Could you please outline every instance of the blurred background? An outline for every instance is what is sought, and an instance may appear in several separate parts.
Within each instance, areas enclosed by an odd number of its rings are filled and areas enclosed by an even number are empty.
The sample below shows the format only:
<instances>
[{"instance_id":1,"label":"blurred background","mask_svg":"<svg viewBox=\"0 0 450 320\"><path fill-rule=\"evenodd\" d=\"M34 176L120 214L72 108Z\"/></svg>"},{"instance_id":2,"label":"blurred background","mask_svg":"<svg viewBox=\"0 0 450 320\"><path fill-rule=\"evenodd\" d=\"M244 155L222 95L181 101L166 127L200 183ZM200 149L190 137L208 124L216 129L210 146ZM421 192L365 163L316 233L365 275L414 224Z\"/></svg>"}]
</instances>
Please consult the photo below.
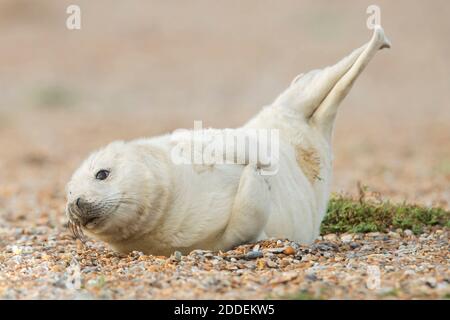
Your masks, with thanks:
<instances>
[{"instance_id":1,"label":"blurred background","mask_svg":"<svg viewBox=\"0 0 450 320\"><path fill-rule=\"evenodd\" d=\"M450 2L446 1L318 1L208 0L174 1L0 0L0 216L3 221L15 224L23 223L30 212L38 214L32 223L58 224L48 216L63 217L66 183L80 162L92 150L116 139L129 139L166 133L178 128L193 128L193 120L203 120L204 126L221 127L240 126L263 106L272 102L298 73L331 65L370 39L371 33L366 26L366 8L373 3L381 7L381 23L393 44L392 49L380 52L359 79L341 107L334 137L335 168L333 191L355 196L358 181L383 198L450 208ZM68 30L66 8L73 3L81 7L81 30Z\"/></svg>"}]
</instances>

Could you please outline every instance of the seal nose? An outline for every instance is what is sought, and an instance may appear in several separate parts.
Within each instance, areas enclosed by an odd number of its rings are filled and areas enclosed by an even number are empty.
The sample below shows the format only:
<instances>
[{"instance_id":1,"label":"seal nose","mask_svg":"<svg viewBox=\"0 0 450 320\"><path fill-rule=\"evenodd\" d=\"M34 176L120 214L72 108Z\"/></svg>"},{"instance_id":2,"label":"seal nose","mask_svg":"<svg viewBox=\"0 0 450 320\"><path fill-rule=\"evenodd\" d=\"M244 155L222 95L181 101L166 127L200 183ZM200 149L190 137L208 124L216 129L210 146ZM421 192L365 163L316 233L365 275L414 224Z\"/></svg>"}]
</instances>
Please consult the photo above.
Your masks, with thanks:
<instances>
[{"instance_id":1,"label":"seal nose","mask_svg":"<svg viewBox=\"0 0 450 320\"><path fill-rule=\"evenodd\" d=\"M80 204L81 206L81 198L77 198L75 204L76 202L76 206L80 209L81 209Z\"/></svg>"},{"instance_id":2,"label":"seal nose","mask_svg":"<svg viewBox=\"0 0 450 320\"><path fill-rule=\"evenodd\" d=\"M75 204L76 206L82 214L85 214L85 211L89 209L90 203L86 201L80 197L76 199Z\"/></svg>"}]
</instances>

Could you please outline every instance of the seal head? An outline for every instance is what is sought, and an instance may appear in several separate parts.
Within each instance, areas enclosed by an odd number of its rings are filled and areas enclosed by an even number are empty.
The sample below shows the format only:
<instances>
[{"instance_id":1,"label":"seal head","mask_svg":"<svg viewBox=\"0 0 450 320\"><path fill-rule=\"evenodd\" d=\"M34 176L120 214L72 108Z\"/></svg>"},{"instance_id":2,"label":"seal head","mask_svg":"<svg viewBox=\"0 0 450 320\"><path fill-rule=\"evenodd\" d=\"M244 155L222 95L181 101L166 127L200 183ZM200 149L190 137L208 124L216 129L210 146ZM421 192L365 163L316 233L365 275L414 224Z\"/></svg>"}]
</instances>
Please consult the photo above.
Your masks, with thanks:
<instances>
[{"instance_id":1,"label":"seal head","mask_svg":"<svg viewBox=\"0 0 450 320\"><path fill-rule=\"evenodd\" d=\"M143 223L147 226L145 231L150 231L154 221L158 218L159 210L151 210L160 205L161 199L156 199L155 195L161 195L159 191L161 182L150 167L153 161L142 145L117 141L90 155L75 172L67 186L67 199L66 214L69 220L69 224L76 237L83 238L83 231L108 241L122 241L138 234Z\"/></svg>"}]
</instances>

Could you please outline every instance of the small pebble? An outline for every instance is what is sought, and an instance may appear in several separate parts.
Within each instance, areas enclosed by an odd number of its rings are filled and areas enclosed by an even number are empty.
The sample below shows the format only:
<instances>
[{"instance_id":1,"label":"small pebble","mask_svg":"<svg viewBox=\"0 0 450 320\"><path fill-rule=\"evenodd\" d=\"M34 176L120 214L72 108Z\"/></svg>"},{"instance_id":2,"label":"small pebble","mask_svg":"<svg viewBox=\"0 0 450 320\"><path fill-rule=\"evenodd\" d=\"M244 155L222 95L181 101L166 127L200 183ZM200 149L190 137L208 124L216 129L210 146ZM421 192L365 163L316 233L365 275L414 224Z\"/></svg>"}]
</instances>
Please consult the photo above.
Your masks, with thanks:
<instances>
[{"instance_id":1,"label":"small pebble","mask_svg":"<svg viewBox=\"0 0 450 320\"><path fill-rule=\"evenodd\" d=\"M255 259L263 257L263 253L260 251L251 251L249 252L245 255L245 259L251 260L249 259Z\"/></svg>"},{"instance_id":2,"label":"small pebble","mask_svg":"<svg viewBox=\"0 0 450 320\"><path fill-rule=\"evenodd\" d=\"M323 239L327 241L331 241L335 242L339 240L338 236L335 234L328 234L324 236L323 235Z\"/></svg>"},{"instance_id":3,"label":"small pebble","mask_svg":"<svg viewBox=\"0 0 450 320\"><path fill-rule=\"evenodd\" d=\"M182 253L179 251L175 251L173 257L174 255L174 259L179 262L180 261L182 260Z\"/></svg>"},{"instance_id":4,"label":"small pebble","mask_svg":"<svg viewBox=\"0 0 450 320\"><path fill-rule=\"evenodd\" d=\"M277 264L271 260L267 260L266 263L269 268L276 268L277 266Z\"/></svg>"},{"instance_id":5,"label":"small pebble","mask_svg":"<svg viewBox=\"0 0 450 320\"><path fill-rule=\"evenodd\" d=\"M391 231L389 231L388 236L395 239L399 239L401 237L399 233Z\"/></svg>"},{"instance_id":6,"label":"small pebble","mask_svg":"<svg viewBox=\"0 0 450 320\"><path fill-rule=\"evenodd\" d=\"M352 241L353 237L353 235L351 234L345 234L341 236L341 241L344 243L348 243Z\"/></svg>"},{"instance_id":7,"label":"small pebble","mask_svg":"<svg viewBox=\"0 0 450 320\"><path fill-rule=\"evenodd\" d=\"M412 236L413 234L413 232L411 230L407 229L405 230L404 231L404 235L408 237Z\"/></svg>"},{"instance_id":8,"label":"small pebble","mask_svg":"<svg viewBox=\"0 0 450 320\"><path fill-rule=\"evenodd\" d=\"M360 244L356 242L350 242L349 245L352 249L356 249L356 248L360 247Z\"/></svg>"},{"instance_id":9,"label":"small pebble","mask_svg":"<svg viewBox=\"0 0 450 320\"><path fill-rule=\"evenodd\" d=\"M307 273L309 274L306 274L305 278L308 280L313 281L317 281L318 279L316 275L312 273Z\"/></svg>"},{"instance_id":10,"label":"small pebble","mask_svg":"<svg viewBox=\"0 0 450 320\"><path fill-rule=\"evenodd\" d=\"M430 277L428 278L427 278L425 282L427 286L429 286L431 288L435 288L437 284L437 282L435 278L431 277Z\"/></svg>"},{"instance_id":11,"label":"small pebble","mask_svg":"<svg viewBox=\"0 0 450 320\"><path fill-rule=\"evenodd\" d=\"M289 255L294 255L296 253L295 249L289 246L290 247L286 247L283 251L284 254Z\"/></svg>"}]
</instances>

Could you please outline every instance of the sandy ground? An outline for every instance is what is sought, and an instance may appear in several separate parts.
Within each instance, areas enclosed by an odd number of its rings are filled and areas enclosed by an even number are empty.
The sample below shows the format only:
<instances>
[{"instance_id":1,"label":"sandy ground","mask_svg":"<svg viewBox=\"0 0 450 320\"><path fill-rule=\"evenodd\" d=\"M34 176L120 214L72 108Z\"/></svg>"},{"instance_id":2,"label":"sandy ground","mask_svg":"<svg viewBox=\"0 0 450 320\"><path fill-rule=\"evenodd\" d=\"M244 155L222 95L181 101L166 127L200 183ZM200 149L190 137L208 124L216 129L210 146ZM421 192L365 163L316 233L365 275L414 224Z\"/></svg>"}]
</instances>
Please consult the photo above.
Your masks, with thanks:
<instances>
[{"instance_id":1,"label":"sandy ground","mask_svg":"<svg viewBox=\"0 0 450 320\"><path fill-rule=\"evenodd\" d=\"M29 246L35 250L53 235L58 246L69 253L77 248L74 242L65 238L64 221L65 185L73 171L90 151L115 139L128 139L165 133L181 127L192 128L194 120L203 120L205 127L233 127L243 123L264 105L270 103L298 73L333 63L366 41L371 34L365 27L365 11L370 1L329 2L325 1L215 1L166 2L146 1L110 5L108 1L78 1L82 10L82 30L69 32L65 27L65 9L70 1L2 1L0 5L0 225L0 297L43 297L36 291L12 289L18 281L35 281L6 263L18 255L30 263L32 257L21 247ZM334 140L334 192L356 194L358 180L383 198L450 208L450 44L448 40L450 5L447 1L433 1L431 5L421 1L379 1L382 23L393 44L392 50L380 52L358 81L343 104L338 118ZM447 230L432 233L431 251L437 250L442 260L434 259L432 254L422 253L436 273L426 273L432 283L425 291L429 298L444 297L448 278L448 252L441 242L448 238ZM333 289L324 297L373 297L372 290L347 296ZM135 293L111 294L113 298L138 297L169 297L154 291L148 295ZM238 287L230 286L221 297L243 297ZM300 287L286 280L280 293L292 293ZM420 297L406 290L399 297ZM405 246L419 243L419 238L406 240ZM275 276L282 276L286 270L274 268ZM114 274L106 280L120 282L120 276ZM253 297L264 297L255 286ZM234 270L222 271L225 277L233 275ZM50 260L47 269L58 264L57 260ZM159 263L148 258L151 265ZM218 297L214 293L204 297Z\"/></svg>"}]
</instances>

